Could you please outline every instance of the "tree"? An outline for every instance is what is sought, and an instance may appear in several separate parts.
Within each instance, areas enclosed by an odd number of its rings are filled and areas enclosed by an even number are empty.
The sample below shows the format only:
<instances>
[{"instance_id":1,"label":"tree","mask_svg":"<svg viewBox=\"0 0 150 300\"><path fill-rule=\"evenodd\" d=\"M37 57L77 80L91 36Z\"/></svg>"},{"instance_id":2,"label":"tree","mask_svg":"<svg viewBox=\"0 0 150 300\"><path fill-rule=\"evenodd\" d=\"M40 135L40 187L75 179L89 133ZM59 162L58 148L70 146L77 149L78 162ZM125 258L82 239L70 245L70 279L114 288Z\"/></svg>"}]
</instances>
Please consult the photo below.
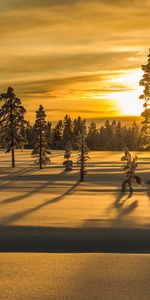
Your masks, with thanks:
<instances>
[{"instance_id":1,"label":"tree","mask_svg":"<svg viewBox=\"0 0 150 300\"><path fill-rule=\"evenodd\" d=\"M139 150L139 143L140 145L139 136L139 129L135 121L134 121L132 125L131 126L131 142L132 140L131 146L131 150Z\"/></svg>"},{"instance_id":2,"label":"tree","mask_svg":"<svg viewBox=\"0 0 150 300\"><path fill-rule=\"evenodd\" d=\"M117 140L116 136L117 124L115 120L113 120L111 126L111 132L112 136L111 139L111 149L113 150L117 150Z\"/></svg>"},{"instance_id":3,"label":"tree","mask_svg":"<svg viewBox=\"0 0 150 300\"><path fill-rule=\"evenodd\" d=\"M149 51L147 64L141 66L144 73L142 79L141 79L139 84L144 87L143 93L140 97L140 99L142 99L144 103L143 104L144 110L142 114L143 118L144 116L144 121L142 122L143 126L142 131L142 138L143 148L146 149L150 149L150 48Z\"/></svg>"},{"instance_id":4,"label":"tree","mask_svg":"<svg viewBox=\"0 0 150 300\"><path fill-rule=\"evenodd\" d=\"M122 130L122 126L120 120L117 124L116 128L116 132L117 146L118 150L121 150L124 145L123 141Z\"/></svg>"},{"instance_id":5,"label":"tree","mask_svg":"<svg viewBox=\"0 0 150 300\"><path fill-rule=\"evenodd\" d=\"M65 160L64 160L63 164L65 168L66 171L71 171L72 169L73 161L70 159L71 155L71 144L69 141L66 146L64 157Z\"/></svg>"},{"instance_id":6,"label":"tree","mask_svg":"<svg viewBox=\"0 0 150 300\"><path fill-rule=\"evenodd\" d=\"M36 112L35 130L34 141L34 147L32 152L32 156L36 158L35 163L35 164L39 165L40 169L42 169L43 165L50 163L50 158L51 152L48 144L47 135L47 125L45 119L46 115L44 109L42 105L41 104L39 108Z\"/></svg>"},{"instance_id":7,"label":"tree","mask_svg":"<svg viewBox=\"0 0 150 300\"><path fill-rule=\"evenodd\" d=\"M137 156L133 157L131 155L127 147L125 147L124 150L124 155L121 159L124 163L123 167L123 171L125 171L125 178L122 183L121 190L123 192L127 191L126 190L127 184L129 187L130 192L132 195L133 189L132 185L134 181L139 185L143 184L142 183L142 181L141 177L136 174L135 173L137 166L138 166L137 161Z\"/></svg>"},{"instance_id":8,"label":"tree","mask_svg":"<svg viewBox=\"0 0 150 300\"><path fill-rule=\"evenodd\" d=\"M72 128L73 134L73 145L74 149L77 149L77 138L82 131L82 127L85 126L86 120L81 118L80 115L78 118L73 121L73 130Z\"/></svg>"},{"instance_id":9,"label":"tree","mask_svg":"<svg viewBox=\"0 0 150 300\"><path fill-rule=\"evenodd\" d=\"M62 120L59 120L55 127L53 129L52 133L53 141L54 149L62 149L62 138L63 128L63 124Z\"/></svg>"},{"instance_id":10,"label":"tree","mask_svg":"<svg viewBox=\"0 0 150 300\"><path fill-rule=\"evenodd\" d=\"M62 138L63 148L65 148L67 144L67 143L72 141L72 121L69 115L66 115L64 119L63 126L63 133Z\"/></svg>"},{"instance_id":11,"label":"tree","mask_svg":"<svg viewBox=\"0 0 150 300\"><path fill-rule=\"evenodd\" d=\"M34 126L31 125L29 121L27 121L26 133L26 137L27 141L25 146L27 149L31 149L33 148L34 134Z\"/></svg>"},{"instance_id":12,"label":"tree","mask_svg":"<svg viewBox=\"0 0 150 300\"><path fill-rule=\"evenodd\" d=\"M49 148L52 148L53 144L52 135L52 123L48 121L47 124L47 141Z\"/></svg>"},{"instance_id":13,"label":"tree","mask_svg":"<svg viewBox=\"0 0 150 300\"><path fill-rule=\"evenodd\" d=\"M77 141L78 149L78 156L77 163L79 164L80 168L80 181L82 182L84 181L84 177L86 173L86 163L89 159L89 155L88 154L89 150L87 146L86 137L87 139L86 128L84 124L83 123L82 129L83 130L79 133Z\"/></svg>"},{"instance_id":14,"label":"tree","mask_svg":"<svg viewBox=\"0 0 150 300\"><path fill-rule=\"evenodd\" d=\"M90 124L87 136L87 144L89 149L92 150L97 150L98 148L98 131L96 127L96 123L95 122L91 122L91 124Z\"/></svg>"},{"instance_id":15,"label":"tree","mask_svg":"<svg viewBox=\"0 0 150 300\"><path fill-rule=\"evenodd\" d=\"M0 110L0 120L2 128L2 133L1 137L2 143L6 149L6 153L11 152L12 158L12 167L15 167L15 148L22 148L25 143L25 138L24 134L26 125L26 120L25 122L24 116L26 112L25 108L21 105L21 99L17 98L14 92L13 88L9 87L6 93L2 94L1 93L1 98L5 101Z\"/></svg>"}]
</instances>

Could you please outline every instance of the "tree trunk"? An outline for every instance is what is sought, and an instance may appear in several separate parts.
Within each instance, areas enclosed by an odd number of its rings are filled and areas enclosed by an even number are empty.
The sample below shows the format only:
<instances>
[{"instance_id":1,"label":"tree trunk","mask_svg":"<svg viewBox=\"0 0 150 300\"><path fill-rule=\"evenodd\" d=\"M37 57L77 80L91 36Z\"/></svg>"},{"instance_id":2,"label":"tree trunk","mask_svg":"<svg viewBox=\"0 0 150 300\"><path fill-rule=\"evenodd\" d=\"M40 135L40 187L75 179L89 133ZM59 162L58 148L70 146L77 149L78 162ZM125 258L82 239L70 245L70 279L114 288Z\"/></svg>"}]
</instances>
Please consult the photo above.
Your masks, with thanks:
<instances>
[{"instance_id":1,"label":"tree trunk","mask_svg":"<svg viewBox=\"0 0 150 300\"><path fill-rule=\"evenodd\" d=\"M11 150L12 158L12 166L14 169L15 165L15 159L14 146Z\"/></svg>"},{"instance_id":2,"label":"tree trunk","mask_svg":"<svg viewBox=\"0 0 150 300\"><path fill-rule=\"evenodd\" d=\"M84 160L83 155L84 157L83 148L83 136L82 138L81 152L81 162L80 175L80 181L83 182L84 180Z\"/></svg>"},{"instance_id":3,"label":"tree trunk","mask_svg":"<svg viewBox=\"0 0 150 300\"><path fill-rule=\"evenodd\" d=\"M42 169L42 134L41 125L41 121L40 124L40 147L39 151L40 149L39 154L39 159L40 169Z\"/></svg>"},{"instance_id":4,"label":"tree trunk","mask_svg":"<svg viewBox=\"0 0 150 300\"><path fill-rule=\"evenodd\" d=\"M80 175L80 182L83 182L84 180L84 174L83 170L81 170Z\"/></svg>"}]
</instances>

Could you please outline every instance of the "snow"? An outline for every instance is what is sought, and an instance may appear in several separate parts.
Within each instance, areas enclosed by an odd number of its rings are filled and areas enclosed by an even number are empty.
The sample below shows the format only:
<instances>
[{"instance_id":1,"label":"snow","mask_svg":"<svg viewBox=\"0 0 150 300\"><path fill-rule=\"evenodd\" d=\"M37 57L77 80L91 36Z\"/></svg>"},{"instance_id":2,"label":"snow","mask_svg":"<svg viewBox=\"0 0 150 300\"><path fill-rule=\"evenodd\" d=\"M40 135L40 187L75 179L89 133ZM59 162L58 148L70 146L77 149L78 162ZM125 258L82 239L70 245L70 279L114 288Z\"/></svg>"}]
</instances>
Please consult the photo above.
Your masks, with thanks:
<instances>
[{"instance_id":1,"label":"snow","mask_svg":"<svg viewBox=\"0 0 150 300\"><path fill-rule=\"evenodd\" d=\"M150 231L150 188L144 183L149 179L150 157L148 152L138 153L139 161L138 173L143 177L143 186L135 186L135 190L131 198L128 193L121 195L119 191L123 174L120 160L122 152L90 152L91 159L87 165L87 174L85 182L79 184L79 170L76 163L72 172L67 173L62 169L64 151L53 151L52 164L40 170L32 163L31 151L25 150L21 152L16 150L16 169L11 169L10 154L0 153L0 264L1 268L0 277L0 299L87 299L149 299L150 289L149 290ZM75 151L72 156L75 163L76 161L77 153ZM143 255L138 253L147 253Z\"/></svg>"},{"instance_id":2,"label":"snow","mask_svg":"<svg viewBox=\"0 0 150 300\"><path fill-rule=\"evenodd\" d=\"M123 153L119 152L90 152L91 159L87 164L87 173L85 182L79 183L79 169L75 163L73 171L66 173L62 167L64 151L53 151L52 160L52 164L40 170L33 164L30 150L16 151L16 169L11 169L10 154L0 153L0 225L1 229L0 238L3 242L0 247L18 235L18 240L13 242L18 245L20 239L20 243L32 241L33 243L37 241L36 236L40 239L42 234L45 243L47 242L46 237L54 242L54 235L56 234L58 238L62 236L67 239L67 229L71 231L68 239L74 239L80 242L89 234L91 240L95 234L95 243L97 238L104 240L103 231L108 239L113 235L118 239L120 233L120 239L123 235L132 242L132 235L137 239L141 237L145 237L145 244L149 235L150 217L150 193L149 186L145 184L149 177L150 157L148 152L138 153L139 161L138 173L142 176L144 182L142 186L135 186L135 191L132 197L128 197L128 193L121 195L119 191L123 175L120 159ZM73 162L76 162L77 153L75 151L72 155ZM87 245L91 251L95 251L89 247L90 241ZM26 241L25 237L31 236ZM100 248L95 244L97 250ZM12 244L7 248L11 249ZM39 249L42 245L38 245ZM107 232L107 229L112 229ZM82 250L85 250L85 245Z\"/></svg>"},{"instance_id":3,"label":"snow","mask_svg":"<svg viewBox=\"0 0 150 300\"><path fill-rule=\"evenodd\" d=\"M150 274L150 255L108 254L50 254L44 253L40 254L34 253L0 253L0 260L1 269L0 276L0 299L3 300L7 299L18 300L22 299L53 300L102 300L116 299L123 300L149 300L150 296L150 286L149 282Z\"/></svg>"},{"instance_id":4,"label":"snow","mask_svg":"<svg viewBox=\"0 0 150 300\"><path fill-rule=\"evenodd\" d=\"M16 169L10 168L10 154L5 155L4 153L0 153L0 207L0 222L4 225L8 224L52 226L82 226L88 220L105 220L108 222L122 216L122 219L131 220L137 223L147 223L150 218L149 201L149 197L146 185L144 183L141 187L135 186L135 192L132 198L127 199L127 193L119 200L119 190L123 174L121 167L122 163L120 161L121 153L113 152L90 152L91 159L87 165L87 174L84 183L79 183L79 171L76 164L73 171L66 173L63 167L63 151L53 151L52 164L41 170L34 166L31 155L30 150L25 150L22 152L16 151ZM137 153L139 160L139 166L138 171L145 182L149 179L149 166L150 162L148 153ZM129 206L137 200L137 207L128 213ZM72 153L73 161L76 162L76 153Z\"/></svg>"}]
</instances>

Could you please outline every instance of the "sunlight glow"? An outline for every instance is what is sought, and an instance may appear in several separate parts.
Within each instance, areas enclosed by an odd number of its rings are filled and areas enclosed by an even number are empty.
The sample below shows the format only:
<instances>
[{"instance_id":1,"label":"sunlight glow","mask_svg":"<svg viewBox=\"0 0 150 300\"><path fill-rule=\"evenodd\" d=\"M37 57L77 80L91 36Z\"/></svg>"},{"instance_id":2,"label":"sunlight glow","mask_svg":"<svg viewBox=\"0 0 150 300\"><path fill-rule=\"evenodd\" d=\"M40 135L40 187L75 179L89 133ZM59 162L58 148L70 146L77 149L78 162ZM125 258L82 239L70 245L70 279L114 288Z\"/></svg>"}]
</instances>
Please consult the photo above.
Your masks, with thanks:
<instances>
[{"instance_id":1,"label":"sunlight glow","mask_svg":"<svg viewBox=\"0 0 150 300\"><path fill-rule=\"evenodd\" d=\"M142 77L142 71L138 69L126 73L123 75L121 75L116 78L112 79L112 82L119 84L121 85L119 86L124 86L124 90L117 92L113 92L109 95L109 99L116 100L120 111L123 115L132 115L139 116L143 110L143 104L141 100L139 100L139 97L142 92L143 88L139 86L139 82Z\"/></svg>"},{"instance_id":2,"label":"sunlight glow","mask_svg":"<svg viewBox=\"0 0 150 300\"><path fill-rule=\"evenodd\" d=\"M118 106L121 113L121 114L125 115L140 116L142 111L143 111L143 106L142 101L139 100L139 93L135 91L130 91L132 92L122 92L112 93L111 95L111 99L113 99L117 101Z\"/></svg>"}]
</instances>

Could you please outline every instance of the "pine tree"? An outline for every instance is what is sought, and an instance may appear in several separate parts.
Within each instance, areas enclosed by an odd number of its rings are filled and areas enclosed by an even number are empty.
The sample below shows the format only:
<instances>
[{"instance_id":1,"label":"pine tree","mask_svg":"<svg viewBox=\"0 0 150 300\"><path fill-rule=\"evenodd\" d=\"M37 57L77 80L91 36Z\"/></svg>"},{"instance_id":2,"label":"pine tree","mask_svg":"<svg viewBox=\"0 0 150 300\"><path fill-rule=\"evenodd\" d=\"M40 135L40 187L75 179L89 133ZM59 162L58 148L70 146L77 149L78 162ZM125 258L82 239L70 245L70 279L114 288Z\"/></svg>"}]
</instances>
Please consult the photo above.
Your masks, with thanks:
<instances>
[{"instance_id":1,"label":"pine tree","mask_svg":"<svg viewBox=\"0 0 150 300\"><path fill-rule=\"evenodd\" d=\"M6 93L2 94L1 93L1 98L5 101L0 110L0 121L2 125L2 132L1 139L4 146L6 150L6 153L11 152L12 158L12 167L15 167L15 148L22 148L25 143L25 137L24 135L26 124L24 117L26 111L24 107L21 104L21 99L17 98L14 92L13 88L9 87Z\"/></svg>"},{"instance_id":2,"label":"pine tree","mask_svg":"<svg viewBox=\"0 0 150 300\"><path fill-rule=\"evenodd\" d=\"M115 120L113 120L111 126L111 131L112 135L111 142L111 149L113 150L117 150L117 141L116 134L117 124Z\"/></svg>"},{"instance_id":3,"label":"pine tree","mask_svg":"<svg viewBox=\"0 0 150 300\"><path fill-rule=\"evenodd\" d=\"M64 160L63 164L65 168L66 171L71 171L72 169L73 161L70 159L71 155L71 144L69 141L66 146L64 157L65 160Z\"/></svg>"},{"instance_id":4,"label":"pine tree","mask_svg":"<svg viewBox=\"0 0 150 300\"><path fill-rule=\"evenodd\" d=\"M105 140L105 130L104 126L101 126L100 130L99 131L99 140L100 150L104 150Z\"/></svg>"},{"instance_id":5,"label":"pine tree","mask_svg":"<svg viewBox=\"0 0 150 300\"><path fill-rule=\"evenodd\" d=\"M48 144L47 137L47 125L45 119L46 115L44 109L42 105L40 105L40 106L36 113L35 130L33 151L32 152L32 156L36 158L35 163L35 164L39 165L40 169L42 169L43 165L50 163L50 158L51 152Z\"/></svg>"},{"instance_id":6,"label":"pine tree","mask_svg":"<svg viewBox=\"0 0 150 300\"><path fill-rule=\"evenodd\" d=\"M85 126L86 120L81 118L80 115L78 118L73 121L73 137L72 141L73 140L72 144L73 144L74 149L77 149L77 145L76 141L77 143L77 138L82 131L82 127Z\"/></svg>"},{"instance_id":7,"label":"pine tree","mask_svg":"<svg viewBox=\"0 0 150 300\"><path fill-rule=\"evenodd\" d=\"M29 121L27 121L26 134L27 143L26 143L25 147L28 149L33 149L34 132L34 126L31 125Z\"/></svg>"},{"instance_id":8,"label":"pine tree","mask_svg":"<svg viewBox=\"0 0 150 300\"><path fill-rule=\"evenodd\" d=\"M135 121L134 121L132 125L131 126L131 139L132 143L131 144L131 148L129 149L134 150L139 150L139 141L140 143L139 138L139 129Z\"/></svg>"},{"instance_id":9,"label":"pine tree","mask_svg":"<svg viewBox=\"0 0 150 300\"><path fill-rule=\"evenodd\" d=\"M140 99L142 99L144 103L143 104L144 110L142 114L143 118L144 116L144 121L142 122L143 126L142 131L142 138L143 148L146 149L150 149L150 48L149 50L148 59L147 64L143 65L142 64L142 69L144 72L143 77L140 81L140 85L144 87L143 93L140 97Z\"/></svg>"},{"instance_id":10,"label":"pine tree","mask_svg":"<svg viewBox=\"0 0 150 300\"><path fill-rule=\"evenodd\" d=\"M125 147L124 150L124 156L120 160L124 162L123 169L124 173L125 171L125 178L122 183L121 190L123 192L127 191L126 190L127 184L129 187L129 188L131 195L133 191L133 187L132 185L134 181L139 185L143 184L142 183L142 181L141 177L136 174L135 173L137 166L138 166L137 161L137 156L133 157L131 155L127 147Z\"/></svg>"},{"instance_id":11,"label":"pine tree","mask_svg":"<svg viewBox=\"0 0 150 300\"><path fill-rule=\"evenodd\" d=\"M63 148L62 141L63 128L63 124L62 120L59 120L55 127L54 127L52 131L52 135L53 141L54 149L57 149L58 150Z\"/></svg>"},{"instance_id":12,"label":"pine tree","mask_svg":"<svg viewBox=\"0 0 150 300\"><path fill-rule=\"evenodd\" d=\"M52 131L52 123L48 121L47 124L47 141L49 148L52 148L53 146Z\"/></svg>"},{"instance_id":13,"label":"pine tree","mask_svg":"<svg viewBox=\"0 0 150 300\"><path fill-rule=\"evenodd\" d=\"M96 123L95 122L91 122L91 124L90 124L87 136L87 144L89 149L92 150L97 150L98 148L98 131L96 127Z\"/></svg>"},{"instance_id":14,"label":"pine tree","mask_svg":"<svg viewBox=\"0 0 150 300\"><path fill-rule=\"evenodd\" d=\"M67 143L72 141L72 121L69 115L66 115L64 119L63 126L63 133L62 138L63 148L65 148L67 144Z\"/></svg>"},{"instance_id":15,"label":"pine tree","mask_svg":"<svg viewBox=\"0 0 150 300\"><path fill-rule=\"evenodd\" d=\"M105 128L104 132L105 136L104 141L104 150L111 150L112 148L112 132L111 125L109 121L110 120L106 120L105 125L104 129Z\"/></svg>"},{"instance_id":16,"label":"pine tree","mask_svg":"<svg viewBox=\"0 0 150 300\"><path fill-rule=\"evenodd\" d=\"M120 120L117 124L116 128L116 132L117 146L118 150L121 150L124 145L123 144L122 128L122 126Z\"/></svg>"},{"instance_id":17,"label":"pine tree","mask_svg":"<svg viewBox=\"0 0 150 300\"><path fill-rule=\"evenodd\" d=\"M81 134L80 132L77 139L78 151L78 156L77 163L79 164L80 168L80 181L82 182L84 181L84 177L86 173L86 163L89 159L89 155L88 154L89 150L87 146L87 137L85 124L83 122L82 127L82 129Z\"/></svg>"}]
</instances>

